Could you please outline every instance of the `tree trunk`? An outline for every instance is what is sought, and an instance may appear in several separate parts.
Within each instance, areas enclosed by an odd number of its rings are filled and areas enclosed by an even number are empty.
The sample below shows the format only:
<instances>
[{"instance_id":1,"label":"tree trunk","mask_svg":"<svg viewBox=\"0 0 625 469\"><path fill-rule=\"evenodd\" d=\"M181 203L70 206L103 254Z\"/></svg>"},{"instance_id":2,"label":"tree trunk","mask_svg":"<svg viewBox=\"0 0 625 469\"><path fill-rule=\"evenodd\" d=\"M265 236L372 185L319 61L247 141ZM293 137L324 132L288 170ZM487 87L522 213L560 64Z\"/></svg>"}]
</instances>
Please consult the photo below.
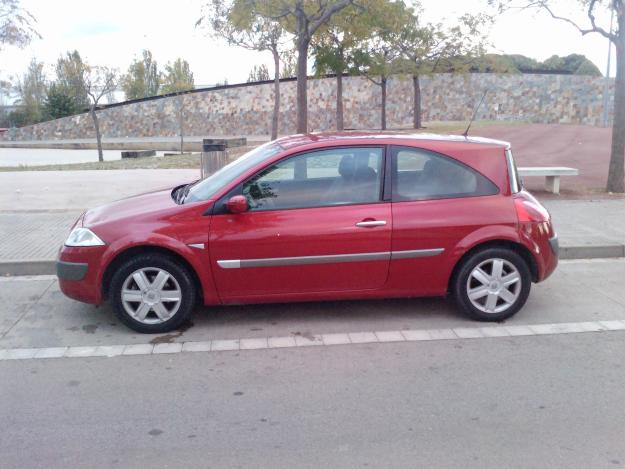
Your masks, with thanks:
<instances>
[{"instance_id":1,"label":"tree trunk","mask_svg":"<svg viewBox=\"0 0 625 469\"><path fill-rule=\"evenodd\" d=\"M342 70L336 76L336 126L338 131L344 131L343 101L343 91Z\"/></svg>"},{"instance_id":2,"label":"tree trunk","mask_svg":"<svg viewBox=\"0 0 625 469\"><path fill-rule=\"evenodd\" d=\"M183 154L184 150L184 96L178 96L179 118L179 125L180 147L180 154Z\"/></svg>"},{"instance_id":3,"label":"tree trunk","mask_svg":"<svg viewBox=\"0 0 625 469\"><path fill-rule=\"evenodd\" d=\"M387 79L384 75L381 78L381 92L382 96L381 109L381 129L386 131L386 112L387 90Z\"/></svg>"},{"instance_id":4,"label":"tree trunk","mask_svg":"<svg viewBox=\"0 0 625 469\"><path fill-rule=\"evenodd\" d=\"M91 107L90 112L94 125L96 136L98 155L98 161L103 163L103 154L100 129L99 124L94 104L94 106Z\"/></svg>"},{"instance_id":5,"label":"tree trunk","mask_svg":"<svg viewBox=\"0 0 625 469\"><path fill-rule=\"evenodd\" d=\"M421 113L421 92L419 75L414 74L413 77L413 126L416 130L422 128Z\"/></svg>"},{"instance_id":6,"label":"tree trunk","mask_svg":"<svg viewBox=\"0 0 625 469\"><path fill-rule=\"evenodd\" d=\"M614 113L612 131L612 137L611 152L607 184L607 191L617 193L621 193L625 192L625 174L624 170L625 156L625 30L623 29L625 20L619 20L619 29L618 27L619 40L616 44L616 73L614 93Z\"/></svg>"},{"instance_id":7,"label":"tree trunk","mask_svg":"<svg viewBox=\"0 0 625 469\"><path fill-rule=\"evenodd\" d=\"M307 104L307 57L309 42L306 38L300 37L298 42L297 81L297 133L308 133Z\"/></svg>"},{"instance_id":8,"label":"tree trunk","mask_svg":"<svg viewBox=\"0 0 625 469\"><path fill-rule=\"evenodd\" d=\"M279 114L280 110L280 83L279 79L280 69L280 59L279 54L277 49L273 49L272 52L274 60L274 105L271 128L271 140L277 139L278 135Z\"/></svg>"}]
</instances>

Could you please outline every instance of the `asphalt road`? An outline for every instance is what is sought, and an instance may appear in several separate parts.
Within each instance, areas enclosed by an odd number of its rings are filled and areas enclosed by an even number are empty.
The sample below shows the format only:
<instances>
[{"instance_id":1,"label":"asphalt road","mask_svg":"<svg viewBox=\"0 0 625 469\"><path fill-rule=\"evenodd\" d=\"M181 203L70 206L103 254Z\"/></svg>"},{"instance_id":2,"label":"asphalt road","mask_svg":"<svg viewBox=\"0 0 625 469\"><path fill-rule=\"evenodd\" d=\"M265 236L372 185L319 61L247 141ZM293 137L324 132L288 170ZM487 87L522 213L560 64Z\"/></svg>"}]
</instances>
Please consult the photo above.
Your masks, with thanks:
<instances>
[{"instance_id":1,"label":"asphalt road","mask_svg":"<svg viewBox=\"0 0 625 469\"><path fill-rule=\"evenodd\" d=\"M133 356L8 360L0 360L0 468L57 467L413 467L613 467L625 464L625 330L558 334L397 342ZM153 343L388 330L476 327L476 323L460 318L444 300L326 303L200 310L194 326L183 333L166 336L139 336L119 327L106 308L98 310L71 302L58 294L52 278L0 280L0 348ZM563 263L553 279L535 287L529 304L507 326L625 320L625 260Z\"/></svg>"}]
</instances>

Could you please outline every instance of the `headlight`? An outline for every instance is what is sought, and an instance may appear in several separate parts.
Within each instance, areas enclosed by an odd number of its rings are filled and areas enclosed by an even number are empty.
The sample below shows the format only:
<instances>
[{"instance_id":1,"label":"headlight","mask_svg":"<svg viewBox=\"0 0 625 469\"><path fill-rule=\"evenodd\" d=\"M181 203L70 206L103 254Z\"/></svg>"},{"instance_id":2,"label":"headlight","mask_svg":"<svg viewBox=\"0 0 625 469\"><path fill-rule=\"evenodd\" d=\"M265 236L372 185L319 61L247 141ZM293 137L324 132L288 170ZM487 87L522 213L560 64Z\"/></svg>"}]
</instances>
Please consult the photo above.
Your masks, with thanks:
<instances>
[{"instance_id":1,"label":"headlight","mask_svg":"<svg viewBox=\"0 0 625 469\"><path fill-rule=\"evenodd\" d=\"M87 228L81 227L75 227L72 231L67 239L65 243L66 246L75 247L101 246L105 244L97 235Z\"/></svg>"}]
</instances>

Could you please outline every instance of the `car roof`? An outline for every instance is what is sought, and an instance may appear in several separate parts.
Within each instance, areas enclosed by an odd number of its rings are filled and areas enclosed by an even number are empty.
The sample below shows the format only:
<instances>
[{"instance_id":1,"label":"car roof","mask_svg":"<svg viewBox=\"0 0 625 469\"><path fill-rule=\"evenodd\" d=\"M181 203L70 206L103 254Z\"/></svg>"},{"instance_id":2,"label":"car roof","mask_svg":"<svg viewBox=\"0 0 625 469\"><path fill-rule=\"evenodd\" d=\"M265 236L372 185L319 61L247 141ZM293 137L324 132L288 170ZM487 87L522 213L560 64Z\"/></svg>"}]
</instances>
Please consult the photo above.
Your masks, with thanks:
<instances>
[{"instance_id":1,"label":"car roof","mask_svg":"<svg viewBox=\"0 0 625 469\"><path fill-rule=\"evenodd\" d=\"M506 148L510 147L510 142L481 137L454 135L445 135L421 133L387 132L377 132L348 131L344 132L325 132L302 134L298 134L282 137L276 140L279 145L285 149L289 149L304 145L319 143L333 143L354 144L360 141L367 140L380 140L386 143L392 143L399 140L404 141L410 140L419 141L436 141L448 143L469 143L486 146L500 146Z\"/></svg>"}]
</instances>

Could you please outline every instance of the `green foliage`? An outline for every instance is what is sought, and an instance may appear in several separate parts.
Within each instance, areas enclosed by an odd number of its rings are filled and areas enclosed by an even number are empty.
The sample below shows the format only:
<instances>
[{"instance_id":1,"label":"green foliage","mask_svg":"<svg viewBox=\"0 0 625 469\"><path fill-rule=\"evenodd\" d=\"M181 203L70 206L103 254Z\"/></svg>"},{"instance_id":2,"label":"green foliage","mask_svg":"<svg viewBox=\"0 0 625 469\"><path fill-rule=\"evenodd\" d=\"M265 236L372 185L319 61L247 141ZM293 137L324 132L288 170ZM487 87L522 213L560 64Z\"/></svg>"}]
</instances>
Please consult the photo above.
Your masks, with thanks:
<instances>
[{"instance_id":1,"label":"green foliage","mask_svg":"<svg viewBox=\"0 0 625 469\"><path fill-rule=\"evenodd\" d=\"M62 93L71 98L75 110L83 110L89 107L90 102L85 83L85 77L87 65L83 61L78 51L74 50L73 52L67 52L65 56L60 57L57 61L55 69L56 73L56 80L55 82L60 89Z\"/></svg>"},{"instance_id":2,"label":"green foliage","mask_svg":"<svg viewBox=\"0 0 625 469\"><path fill-rule=\"evenodd\" d=\"M160 79L157 62L153 60L152 53L148 50L142 51L142 60L135 59L130 65L127 73L121 78L121 86L124 91L126 99L129 100L149 97L157 95L159 91Z\"/></svg>"},{"instance_id":3,"label":"green foliage","mask_svg":"<svg viewBox=\"0 0 625 469\"><path fill-rule=\"evenodd\" d=\"M178 58L173 63L168 63L165 67L165 72L161 76L161 84L162 82L161 93L164 94L175 93L194 89L194 81L193 74L190 70L188 62L182 58Z\"/></svg>"},{"instance_id":4,"label":"green foliage","mask_svg":"<svg viewBox=\"0 0 625 469\"><path fill-rule=\"evenodd\" d=\"M81 111L75 107L75 103L71 97L64 93L63 88L53 82L48 89L43 108L44 112L44 117L46 120L55 119L72 115Z\"/></svg>"},{"instance_id":5,"label":"green foliage","mask_svg":"<svg viewBox=\"0 0 625 469\"><path fill-rule=\"evenodd\" d=\"M12 111L8 115L7 120L9 124L9 127L22 127L30 124L33 122L29 122L27 113L22 109L17 109Z\"/></svg>"},{"instance_id":6,"label":"green foliage","mask_svg":"<svg viewBox=\"0 0 625 469\"><path fill-rule=\"evenodd\" d=\"M598 68L589 60L584 55L578 54L571 54L567 56L561 57L555 55L546 60L537 67L543 69L561 73L569 73L579 75L585 75L600 76L602 75Z\"/></svg>"},{"instance_id":7,"label":"green foliage","mask_svg":"<svg viewBox=\"0 0 625 469\"><path fill-rule=\"evenodd\" d=\"M269 72L267 66L263 64L259 66L255 65L250 72L248 77L247 82L254 82L265 81L270 80Z\"/></svg>"},{"instance_id":8,"label":"green foliage","mask_svg":"<svg viewBox=\"0 0 625 469\"><path fill-rule=\"evenodd\" d=\"M356 45L352 53L353 69L375 81L373 77L380 77L383 82L388 76L401 70L402 41L404 32L412 20L413 10L405 6L404 1L371 1L367 6L367 15L362 19L370 33L368 37Z\"/></svg>"},{"instance_id":9,"label":"green foliage","mask_svg":"<svg viewBox=\"0 0 625 469\"><path fill-rule=\"evenodd\" d=\"M18 103L22 106L21 112L18 116L23 125L33 124L39 122L43 119L43 105L46 94L47 85L43 71L43 63L33 58L30 63L26 72L19 81L17 88L19 95Z\"/></svg>"},{"instance_id":10,"label":"green foliage","mask_svg":"<svg viewBox=\"0 0 625 469\"><path fill-rule=\"evenodd\" d=\"M355 59L358 55L357 48L360 43L368 38L370 34L370 27L375 19L369 16L372 11L367 7L373 2L369 0L361 5L350 5L333 16L319 31L312 41L312 46L314 58L314 67L316 75L352 73L358 69Z\"/></svg>"},{"instance_id":11,"label":"green foliage","mask_svg":"<svg viewBox=\"0 0 625 469\"><path fill-rule=\"evenodd\" d=\"M11 45L19 47L24 47L30 43L32 37L41 37L36 31L33 26L36 21L34 17L26 10L20 7L20 0L0 0L0 51L3 45Z\"/></svg>"},{"instance_id":12,"label":"green foliage","mask_svg":"<svg viewBox=\"0 0 625 469\"><path fill-rule=\"evenodd\" d=\"M198 20L197 25L207 24L209 28L210 34L226 40L228 44L252 50L263 51L277 51L283 38L284 30L280 22L269 17L261 16L256 13L257 6L254 0L213 0L204 7L203 16Z\"/></svg>"},{"instance_id":13,"label":"green foliage","mask_svg":"<svg viewBox=\"0 0 625 469\"><path fill-rule=\"evenodd\" d=\"M282 78L289 78L297 76L297 56L293 50L288 50L280 54L282 67L281 67L279 76Z\"/></svg>"},{"instance_id":14,"label":"green foliage","mask_svg":"<svg viewBox=\"0 0 625 469\"><path fill-rule=\"evenodd\" d=\"M584 55L574 54L562 57L554 55L543 62L517 54L513 55L486 54L468 62L464 56L452 57L437 70L441 72L456 72L465 71L483 73L544 73L601 76L599 69L588 59Z\"/></svg>"}]
</instances>

